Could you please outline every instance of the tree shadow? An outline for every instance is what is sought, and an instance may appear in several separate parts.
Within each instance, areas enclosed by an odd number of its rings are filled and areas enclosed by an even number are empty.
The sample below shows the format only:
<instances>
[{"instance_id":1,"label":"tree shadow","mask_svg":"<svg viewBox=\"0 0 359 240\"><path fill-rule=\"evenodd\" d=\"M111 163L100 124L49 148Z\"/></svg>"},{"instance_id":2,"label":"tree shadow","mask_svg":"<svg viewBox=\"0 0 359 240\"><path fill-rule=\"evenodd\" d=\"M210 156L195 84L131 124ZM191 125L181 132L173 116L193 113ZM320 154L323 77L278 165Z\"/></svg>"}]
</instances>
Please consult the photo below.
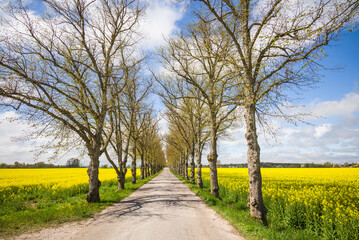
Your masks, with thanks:
<instances>
[{"instance_id":1,"label":"tree shadow","mask_svg":"<svg viewBox=\"0 0 359 240\"><path fill-rule=\"evenodd\" d=\"M158 179L158 177L149 182L137 190L134 194L111 206L102 212L95 215L94 218L97 224L104 222L118 221L121 219L125 219L130 216L135 217L140 217L144 219L148 218L157 217L163 219L170 217L177 210L193 208L199 205L195 204L203 201L194 194L181 182L171 174L172 175L166 175ZM173 211L167 211L169 208L173 208Z\"/></svg>"}]
</instances>

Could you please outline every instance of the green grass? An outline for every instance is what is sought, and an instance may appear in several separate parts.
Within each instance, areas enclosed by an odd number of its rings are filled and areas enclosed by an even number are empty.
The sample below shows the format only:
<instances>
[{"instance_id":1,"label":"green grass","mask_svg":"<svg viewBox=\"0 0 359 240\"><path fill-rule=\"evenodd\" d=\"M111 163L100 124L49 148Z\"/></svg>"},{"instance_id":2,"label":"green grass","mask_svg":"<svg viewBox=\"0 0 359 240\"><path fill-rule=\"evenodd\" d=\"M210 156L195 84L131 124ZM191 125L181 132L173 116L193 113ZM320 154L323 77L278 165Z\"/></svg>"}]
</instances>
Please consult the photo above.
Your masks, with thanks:
<instances>
[{"instance_id":1,"label":"green grass","mask_svg":"<svg viewBox=\"0 0 359 240\"><path fill-rule=\"evenodd\" d=\"M276 225L272 225L270 217L268 217L269 226L267 227L263 226L260 221L253 219L250 215L249 210L246 205L247 203L245 198L240 201L234 202L234 201L221 195L224 199L220 200L211 195L209 182L204 182L204 188L201 189L194 185L189 181L176 174L177 179L178 177L183 182L210 207L213 209L237 229L241 236L249 240L255 239L282 240L313 240L320 239L307 230L298 229L290 227L281 228Z\"/></svg>"},{"instance_id":2,"label":"green grass","mask_svg":"<svg viewBox=\"0 0 359 240\"><path fill-rule=\"evenodd\" d=\"M82 220L90 217L94 214L130 195L133 192L159 174L158 173L143 180L137 178L137 184L131 184L131 178L126 178L125 190L116 191L118 185L116 180L110 181L104 181L100 189L100 194L101 202L88 204L86 200L86 196L88 189L88 184L79 187L81 191L77 185L77 191L69 189L63 191L53 192L37 189L36 186L30 187L24 192L13 190L15 191L13 197L6 201L1 203L0 210L0 237L4 238L26 232L39 230L44 227L53 226L60 223Z\"/></svg>"}]
</instances>

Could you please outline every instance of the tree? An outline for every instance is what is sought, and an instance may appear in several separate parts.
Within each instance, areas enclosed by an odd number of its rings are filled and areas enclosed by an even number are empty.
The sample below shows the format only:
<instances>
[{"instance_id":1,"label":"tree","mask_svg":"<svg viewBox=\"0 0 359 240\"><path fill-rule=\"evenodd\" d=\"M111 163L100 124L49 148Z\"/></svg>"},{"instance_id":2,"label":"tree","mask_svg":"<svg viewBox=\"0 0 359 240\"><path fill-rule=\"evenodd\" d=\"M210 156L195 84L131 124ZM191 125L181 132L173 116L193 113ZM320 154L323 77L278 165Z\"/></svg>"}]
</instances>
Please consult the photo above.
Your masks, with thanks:
<instances>
[{"instance_id":1,"label":"tree","mask_svg":"<svg viewBox=\"0 0 359 240\"><path fill-rule=\"evenodd\" d=\"M323 162L323 167L329 168L333 166L334 165L330 162L325 162L324 164Z\"/></svg>"},{"instance_id":2,"label":"tree","mask_svg":"<svg viewBox=\"0 0 359 240\"><path fill-rule=\"evenodd\" d=\"M72 159L67 160L66 165L66 167L72 168L76 168L80 167L80 160L75 158L70 158Z\"/></svg>"},{"instance_id":3,"label":"tree","mask_svg":"<svg viewBox=\"0 0 359 240\"><path fill-rule=\"evenodd\" d=\"M111 106L109 97L112 83L122 78L123 74L121 67L121 55L128 46L142 13L142 8L137 1L117 0L105 0L95 1L75 0L67 1L45 0L46 12L41 17L32 15L20 0L17 7L13 6L8 9L7 18L3 20L2 25L3 30L0 40L0 76L2 80L0 87L1 104L16 109L29 119L44 127L44 133L51 134L55 138L62 137L58 141L74 138L78 138L90 157L90 163L88 168L89 182L88 202L100 202L99 190L101 183L98 178L99 159L105 150L111 138L112 129L105 138L103 132Z\"/></svg>"},{"instance_id":4,"label":"tree","mask_svg":"<svg viewBox=\"0 0 359 240\"><path fill-rule=\"evenodd\" d=\"M201 188L203 187L201 168L202 168L202 161L201 161L203 149L206 143L208 143L209 137L210 136L208 133L209 121L208 117L205 115L208 110L206 107L204 99L201 99L201 95L197 89L193 89L188 96L183 96L180 110L183 112L182 117L183 115L182 122L186 123L192 136L190 138L190 151L191 163L190 161L191 174L190 178L192 183L195 184L195 159L196 157L197 169L197 186Z\"/></svg>"},{"instance_id":5,"label":"tree","mask_svg":"<svg viewBox=\"0 0 359 240\"><path fill-rule=\"evenodd\" d=\"M165 135L166 147L166 152L167 164L178 174L185 178L187 177L187 172L186 159L187 147L185 141L184 143L183 135L179 132L177 127L175 123L172 123L170 120L169 125L169 133Z\"/></svg>"},{"instance_id":6,"label":"tree","mask_svg":"<svg viewBox=\"0 0 359 240\"><path fill-rule=\"evenodd\" d=\"M208 110L210 139L210 152L207 157L210 166L211 194L219 199L219 188L217 174L217 149L218 133L230 126L236 118L234 113L238 105L237 96L239 94L234 94L238 88L232 81L233 75L229 68L225 65L225 60L230 53L233 45L232 45L229 37L223 36L221 28L211 22L200 21L192 25L188 25L182 34L167 41L167 47L161 50L160 55L165 69L171 74L166 77L170 80L184 81L198 91L201 95L199 99L204 101ZM166 91L171 91L167 86ZM191 96L195 97L195 93Z\"/></svg>"},{"instance_id":7,"label":"tree","mask_svg":"<svg viewBox=\"0 0 359 240\"><path fill-rule=\"evenodd\" d=\"M138 137L138 124L137 120L141 121L140 116L141 112L147 111L147 106L144 102L149 93L152 83L150 82L143 81L143 74L142 70L145 57L140 58L134 54L136 49L133 46L137 46L133 43L131 48L132 52L128 50L122 54L122 63L121 68L123 72L123 78L112 85L111 92L111 103L112 107L110 113L108 125L104 132L105 136L110 135L112 130L113 132L112 138L110 140L110 148L105 151L107 159L116 171L119 185L117 190L124 189L125 185L125 178L127 170L126 164L130 155L131 142L132 144L133 159L132 164L132 182L135 183L136 179L136 155L137 149L136 144ZM118 167L111 157L109 153L114 153L117 159Z\"/></svg>"},{"instance_id":8,"label":"tree","mask_svg":"<svg viewBox=\"0 0 359 240\"><path fill-rule=\"evenodd\" d=\"M208 119L206 116L205 105L205 101L202 100L204 99L197 98L193 100L194 102L194 113L195 121L194 125L196 136L195 134L196 144L196 149L195 156L196 154L197 172L197 185L200 189L201 188L203 187L202 176L202 170L201 172L202 164L202 156L203 150L205 146L209 139L209 134L206 130L208 127L209 121L208 123ZM201 96L200 94L195 92L196 96Z\"/></svg>"},{"instance_id":9,"label":"tree","mask_svg":"<svg viewBox=\"0 0 359 240\"><path fill-rule=\"evenodd\" d=\"M141 125L143 118L141 119L142 114L149 110L144 102L144 101L148 96L150 88L152 87L152 82L147 82L139 76L135 75L135 77L126 86L123 98L124 111L123 112L123 122L127 130L128 134L128 143L132 142L132 163L131 167L132 179L131 181L134 185L136 182L136 175L137 145L140 131L142 130L140 125Z\"/></svg>"},{"instance_id":10,"label":"tree","mask_svg":"<svg viewBox=\"0 0 359 240\"><path fill-rule=\"evenodd\" d=\"M247 155L249 178L249 199L248 203L252 217L260 220L266 225L266 209L263 203L262 192L262 179L260 169L260 150L257 134L257 122L264 113L275 115L274 109L281 113L281 105L286 99L285 91L292 88L296 91L300 88L315 84L316 68L321 66L317 60L324 56L322 52L323 47L333 40L337 40L341 32L350 28L351 20L357 18L359 2L354 0L343 1L339 0L317 1L285 1L281 0L259 1L242 0L238 1L230 0L198 0L200 6L193 11L199 18L219 23L233 43L233 54L227 56L227 65L239 74L236 80L243 90L243 105L245 109L246 135L248 148Z\"/></svg>"},{"instance_id":11,"label":"tree","mask_svg":"<svg viewBox=\"0 0 359 240\"><path fill-rule=\"evenodd\" d=\"M156 135L155 133L153 140L150 145L149 149L150 149L147 160L149 164L149 168L146 170L151 170L149 174L154 174L161 170L166 164L166 160L164 151L163 150L163 146L161 136L157 133Z\"/></svg>"},{"instance_id":12,"label":"tree","mask_svg":"<svg viewBox=\"0 0 359 240\"><path fill-rule=\"evenodd\" d=\"M161 98L167 109L167 118L174 127L175 125L186 144L185 149L189 151L191 174L190 178L193 185L195 182L195 157L197 164L197 184L199 188L203 187L201 172L202 163L201 162L202 154L204 146L208 141L209 136L208 131L208 126L209 120L206 114L207 110L204 99L201 98L201 95L198 90L185 83L186 82L172 81L174 82L164 83L162 85L166 91L161 90L157 93ZM207 133L203 132L207 130ZM187 157L185 161L187 162Z\"/></svg>"},{"instance_id":13,"label":"tree","mask_svg":"<svg viewBox=\"0 0 359 240\"><path fill-rule=\"evenodd\" d=\"M153 142L154 139L158 138L159 133L158 132L158 121L152 116L153 112L151 110L142 113L140 119L141 119L139 129L137 143L137 149L139 153L141 161L141 179L145 179L148 175L151 158L151 152L154 145ZM160 156L154 156L156 160L156 158L160 158Z\"/></svg>"},{"instance_id":14,"label":"tree","mask_svg":"<svg viewBox=\"0 0 359 240\"><path fill-rule=\"evenodd\" d=\"M194 184L194 170L193 166L194 162L194 153L195 143L194 145L195 139L194 132L192 132L190 126L191 124L186 117L188 116L188 112L181 111L181 109L176 109L172 107L167 105L168 110L166 113L167 118L171 125L174 130L178 132L178 136L177 137L179 141L184 145L181 146L182 150L181 153L183 161L182 167L183 167L184 178L189 179L188 174L188 161L191 157L191 180Z\"/></svg>"}]
</instances>

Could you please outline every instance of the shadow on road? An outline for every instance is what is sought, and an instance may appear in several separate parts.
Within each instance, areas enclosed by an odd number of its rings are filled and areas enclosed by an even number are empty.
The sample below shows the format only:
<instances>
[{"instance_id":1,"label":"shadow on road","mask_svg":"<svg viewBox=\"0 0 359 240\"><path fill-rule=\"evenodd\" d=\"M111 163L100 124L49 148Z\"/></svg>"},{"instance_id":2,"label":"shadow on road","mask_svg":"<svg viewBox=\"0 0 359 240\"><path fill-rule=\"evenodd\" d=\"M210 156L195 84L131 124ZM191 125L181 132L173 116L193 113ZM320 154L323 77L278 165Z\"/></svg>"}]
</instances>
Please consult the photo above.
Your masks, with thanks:
<instances>
[{"instance_id":1,"label":"shadow on road","mask_svg":"<svg viewBox=\"0 0 359 240\"><path fill-rule=\"evenodd\" d=\"M152 180L142 187L129 197L117 203L103 212L96 215L94 219L97 219L96 224L100 224L105 221L116 221L120 218L127 215L136 216L143 218L159 217L165 219L174 214L173 212L169 213L166 208L171 207L175 207L176 210L193 208L195 202L199 202L202 201L190 192L186 193L182 193L181 189L186 188L186 186L172 175L173 176L164 176L169 178ZM151 211L147 210L151 208ZM153 209L157 209L154 212Z\"/></svg>"}]
</instances>

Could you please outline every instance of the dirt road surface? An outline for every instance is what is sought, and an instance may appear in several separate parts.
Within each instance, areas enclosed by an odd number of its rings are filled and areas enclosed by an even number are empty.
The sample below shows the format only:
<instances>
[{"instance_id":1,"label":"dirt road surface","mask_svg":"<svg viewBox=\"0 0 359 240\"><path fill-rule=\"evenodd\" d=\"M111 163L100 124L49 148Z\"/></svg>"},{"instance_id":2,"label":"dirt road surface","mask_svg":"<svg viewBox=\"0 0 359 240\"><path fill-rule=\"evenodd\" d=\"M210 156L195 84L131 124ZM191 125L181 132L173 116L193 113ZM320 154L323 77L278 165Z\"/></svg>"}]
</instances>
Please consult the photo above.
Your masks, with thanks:
<instances>
[{"instance_id":1,"label":"dirt road surface","mask_svg":"<svg viewBox=\"0 0 359 240\"><path fill-rule=\"evenodd\" d=\"M117 239L132 240L224 240L243 240L234 228L211 209L206 206L204 202L193 193L166 168L162 173L136 191L129 197L97 214L91 219L84 221L64 224L58 227L45 229L40 232L22 235L15 238L17 240L29 239L64 240L113 240Z\"/></svg>"}]
</instances>

